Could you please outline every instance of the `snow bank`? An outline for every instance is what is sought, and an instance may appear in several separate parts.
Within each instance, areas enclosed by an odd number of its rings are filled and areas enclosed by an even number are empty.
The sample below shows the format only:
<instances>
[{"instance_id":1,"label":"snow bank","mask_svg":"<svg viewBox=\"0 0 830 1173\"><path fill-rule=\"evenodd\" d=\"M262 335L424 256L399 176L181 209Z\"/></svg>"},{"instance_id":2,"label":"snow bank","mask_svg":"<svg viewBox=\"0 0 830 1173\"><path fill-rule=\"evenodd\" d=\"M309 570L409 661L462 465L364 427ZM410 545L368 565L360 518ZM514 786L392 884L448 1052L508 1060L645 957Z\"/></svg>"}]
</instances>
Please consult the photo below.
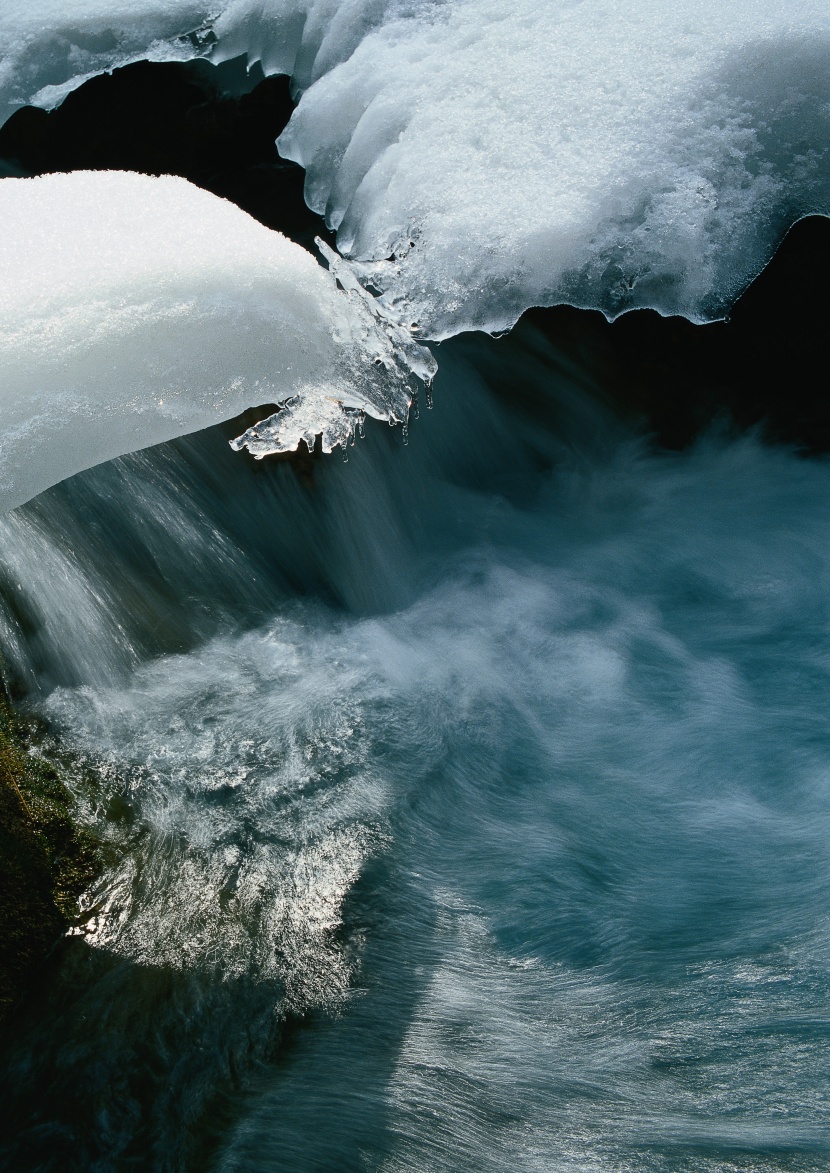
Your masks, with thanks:
<instances>
[{"instance_id":1,"label":"snow bank","mask_svg":"<svg viewBox=\"0 0 830 1173\"><path fill-rule=\"evenodd\" d=\"M0 42L8 46L0 86L7 106L39 91L38 102L54 101L71 77L140 55L178 57L202 53L221 61L244 51L268 71L290 72L303 99L279 146L308 170L307 199L338 228L341 252L369 266L354 273L383 292L386 306L431 337L442 337L465 327L504 328L528 305L564 302L601 308L610 316L639 305L700 319L718 317L770 257L786 228L802 214L830 211L830 11L825 0L580 0L220 0L211 8L183 0L76 0L58 5L55 0L14 0L0 18Z\"/></svg>"},{"instance_id":2,"label":"snow bank","mask_svg":"<svg viewBox=\"0 0 830 1173\"><path fill-rule=\"evenodd\" d=\"M77 173L0 182L0 510L10 509L73 473L116 456L228 419L252 405L292 401L256 454L294 449L302 437L322 433L325 447L348 442L363 411L382 419L405 420L410 398L407 358L428 376L430 359L379 321L364 296L344 292L305 250L266 228L229 203L174 177L155 178L116 172Z\"/></svg>"},{"instance_id":3,"label":"snow bank","mask_svg":"<svg viewBox=\"0 0 830 1173\"><path fill-rule=\"evenodd\" d=\"M406 320L418 322L427 335L440 338L466 325L503 330L529 305L563 302L602 309L611 316L639 305L700 319L718 317L768 259L792 220L809 212L830 212L830 12L825 0L685 0L582 0L454 0L442 5L416 5L418 16L387 20L367 34L350 56L311 85L279 143L280 151L307 167L307 200L337 228L340 251L359 260L396 259L369 267L364 274Z\"/></svg>"}]
</instances>

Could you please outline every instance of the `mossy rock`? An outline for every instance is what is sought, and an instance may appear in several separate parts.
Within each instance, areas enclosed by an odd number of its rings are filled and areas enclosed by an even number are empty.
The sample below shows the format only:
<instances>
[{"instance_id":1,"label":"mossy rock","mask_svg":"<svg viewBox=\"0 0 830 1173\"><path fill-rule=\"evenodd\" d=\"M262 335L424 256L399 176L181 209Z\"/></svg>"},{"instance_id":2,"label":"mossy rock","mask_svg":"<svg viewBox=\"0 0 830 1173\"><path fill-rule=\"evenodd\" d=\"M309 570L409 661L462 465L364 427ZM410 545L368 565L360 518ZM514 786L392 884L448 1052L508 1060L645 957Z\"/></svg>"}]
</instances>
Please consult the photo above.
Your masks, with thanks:
<instances>
[{"instance_id":1,"label":"mossy rock","mask_svg":"<svg viewBox=\"0 0 830 1173\"><path fill-rule=\"evenodd\" d=\"M11 1006L25 989L28 980L65 931L78 921L79 898L95 879L101 868L100 846L93 833L81 826L75 816L76 801L66 782L68 765L41 748L42 739L36 726L23 721L0 696L0 1021L7 1016Z\"/></svg>"}]
</instances>

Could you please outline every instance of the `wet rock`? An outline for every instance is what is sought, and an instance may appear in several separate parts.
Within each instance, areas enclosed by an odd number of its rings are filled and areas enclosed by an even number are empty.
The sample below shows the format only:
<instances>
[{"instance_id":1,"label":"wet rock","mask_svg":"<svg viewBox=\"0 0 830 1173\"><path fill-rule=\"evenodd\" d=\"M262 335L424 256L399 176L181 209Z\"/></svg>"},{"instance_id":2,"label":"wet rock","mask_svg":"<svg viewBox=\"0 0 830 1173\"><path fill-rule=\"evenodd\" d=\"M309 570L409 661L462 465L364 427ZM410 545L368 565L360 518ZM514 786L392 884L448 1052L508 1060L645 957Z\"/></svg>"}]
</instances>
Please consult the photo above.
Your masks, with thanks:
<instances>
[{"instance_id":1,"label":"wet rock","mask_svg":"<svg viewBox=\"0 0 830 1173\"><path fill-rule=\"evenodd\" d=\"M31 752L33 734L13 713L7 701L0 698L0 1023L5 1019L14 1003L67 928L77 920L78 898L94 879L100 867L99 845L90 834L75 824L73 798L61 776L60 764L49 761L45 755Z\"/></svg>"}]
</instances>

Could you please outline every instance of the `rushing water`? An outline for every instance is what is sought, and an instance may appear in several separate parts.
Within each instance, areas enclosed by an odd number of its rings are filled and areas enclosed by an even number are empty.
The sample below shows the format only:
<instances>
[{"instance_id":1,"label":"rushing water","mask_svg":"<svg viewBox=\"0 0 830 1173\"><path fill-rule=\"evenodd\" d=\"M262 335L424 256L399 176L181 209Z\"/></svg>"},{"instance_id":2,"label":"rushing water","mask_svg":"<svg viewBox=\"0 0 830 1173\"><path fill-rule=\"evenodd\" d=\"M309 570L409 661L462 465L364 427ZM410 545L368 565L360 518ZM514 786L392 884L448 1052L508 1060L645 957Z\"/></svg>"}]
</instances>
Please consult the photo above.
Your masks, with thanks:
<instances>
[{"instance_id":1,"label":"rushing water","mask_svg":"<svg viewBox=\"0 0 830 1173\"><path fill-rule=\"evenodd\" d=\"M0 522L5 649L20 690L97 769L101 792L79 800L112 846L87 937L69 939L13 1024L3 1067L2 1167L16 1170L213 1169L228 1173L317 1170L819 1170L829 1163L830 825L830 467L745 438L714 434L683 455L657 454L610 415L594 392L526 327L498 342L471 336L442 345L433 411L421 410L405 446L399 429L371 426L344 463L337 457L253 466L215 430L82 473Z\"/></svg>"}]
</instances>

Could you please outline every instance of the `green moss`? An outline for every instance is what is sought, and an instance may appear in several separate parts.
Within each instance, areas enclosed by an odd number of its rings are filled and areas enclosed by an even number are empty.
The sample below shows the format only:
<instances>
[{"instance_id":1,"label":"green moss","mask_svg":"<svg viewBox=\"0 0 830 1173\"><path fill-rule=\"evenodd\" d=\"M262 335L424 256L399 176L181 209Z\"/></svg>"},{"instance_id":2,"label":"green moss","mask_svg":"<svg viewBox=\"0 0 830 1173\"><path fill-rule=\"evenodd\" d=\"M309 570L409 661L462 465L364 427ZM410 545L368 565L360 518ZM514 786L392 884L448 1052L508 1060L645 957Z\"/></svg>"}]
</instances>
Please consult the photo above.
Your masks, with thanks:
<instances>
[{"instance_id":1,"label":"green moss","mask_svg":"<svg viewBox=\"0 0 830 1173\"><path fill-rule=\"evenodd\" d=\"M101 868L101 848L96 836L77 821L75 798L67 783L70 761L47 749L37 727L22 720L0 696L0 1020L26 986L26 982L63 932L78 921L78 899L94 880Z\"/></svg>"}]
</instances>

